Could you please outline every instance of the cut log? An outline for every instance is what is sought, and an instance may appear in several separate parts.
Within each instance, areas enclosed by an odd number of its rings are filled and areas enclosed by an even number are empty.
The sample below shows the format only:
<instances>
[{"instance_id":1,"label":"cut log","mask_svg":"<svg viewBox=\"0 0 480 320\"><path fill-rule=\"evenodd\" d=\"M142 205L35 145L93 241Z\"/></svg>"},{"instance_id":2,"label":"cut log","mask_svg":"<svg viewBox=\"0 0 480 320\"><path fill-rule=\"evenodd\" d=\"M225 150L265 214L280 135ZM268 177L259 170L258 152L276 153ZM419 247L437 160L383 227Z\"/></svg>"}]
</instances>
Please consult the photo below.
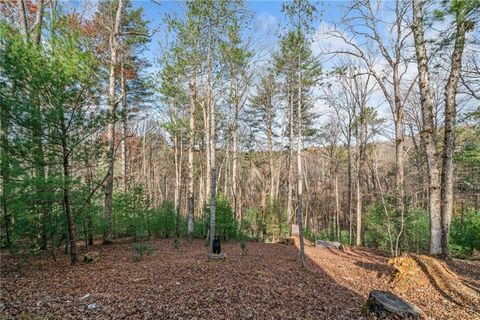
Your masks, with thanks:
<instances>
[{"instance_id":1,"label":"cut log","mask_svg":"<svg viewBox=\"0 0 480 320\"><path fill-rule=\"evenodd\" d=\"M94 262L99 260L100 258L100 256L98 252L94 251L90 252L87 252L82 260L86 263Z\"/></svg>"},{"instance_id":2,"label":"cut log","mask_svg":"<svg viewBox=\"0 0 480 320\"><path fill-rule=\"evenodd\" d=\"M342 244L343 243L338 242L334 242L321 240L316 240L315 245L316 246L331 248L333 248L343 250L344 248Z\"/></svg>"},{"instance_id":3,"label":"cut log","mask_svg":"<svg viewBox=\"0 0 480 320\"><path fill-rule=\"evenodd\" d=\"M295 239L292 237L288 238L283 238L278 241L278 243L288 245L295 245Z\"/></svg>"},{"instance_id":4,"label":"cut log","mask_svg":"<svg viewBox=\"0 0 480 320\"><path fill-rule=\"evenodd\" d=\"M211 260L225 260L226 258L226 254L224 253L217 254L211 253L208 254L208 259Z\"/></svg>"},{"instance_id":5,"label":"cut log","mask_svg":"<svg viewBox=\"0 0 480 320\"><path fill-rule=\"evenodd\" d=\"M370 292L369 297L367 303L369 312L375 315L381 319L426 319L425 314L416 306L404 300L390 292L375 290Z\"/></svg>"}]
</instances>

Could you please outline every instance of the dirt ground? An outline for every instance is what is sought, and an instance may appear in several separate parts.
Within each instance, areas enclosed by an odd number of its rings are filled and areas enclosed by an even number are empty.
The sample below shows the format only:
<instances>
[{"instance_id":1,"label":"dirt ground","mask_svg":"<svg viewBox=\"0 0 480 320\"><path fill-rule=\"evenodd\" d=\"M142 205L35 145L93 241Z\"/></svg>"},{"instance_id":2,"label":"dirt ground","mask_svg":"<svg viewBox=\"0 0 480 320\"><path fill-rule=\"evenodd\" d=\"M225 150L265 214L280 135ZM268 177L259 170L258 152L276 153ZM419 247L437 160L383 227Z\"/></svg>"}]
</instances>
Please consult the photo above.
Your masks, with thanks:
<instances>
[{"instance_id":1,"label":"dirt ground","mask_svg":"<svg viewBox=\"0 0 480 320\"><path fill-rule=\"evenodd\" d=\"M154 255L146 256L142 261L134 262L132 244L125 243L106 246L97 245L90 249L99 252L101 260L87 264L81 263L72 267L67 256L60 253L55 263L51 257L20 258L1 255L0 318L14 317L60 319L283 319L368 319L363 310L369 292L374 289L392 291L418 306L432 319L480 319L478 288L480 284L480 262L454 260L449 267L457 272L451 276L472 288L467 299L461 294L455 294L440 281L438 277L429 275L431 267L419 268L425 281L420 285L408 285L401 287L392 280L396 269L387 263L389 259L371 251L356 249L339 250L310 247L305 248L308 258L306 270L301 269L297 246L280 244L248 243L247 254L243 254L239 244L235 242L222 244L222 249L227 255L226 261L207 261L207 249L201 240L181 240L178 248L174 247L172 240L158 240L150 243L155 247Z\"/></svg>"}]
</instances>

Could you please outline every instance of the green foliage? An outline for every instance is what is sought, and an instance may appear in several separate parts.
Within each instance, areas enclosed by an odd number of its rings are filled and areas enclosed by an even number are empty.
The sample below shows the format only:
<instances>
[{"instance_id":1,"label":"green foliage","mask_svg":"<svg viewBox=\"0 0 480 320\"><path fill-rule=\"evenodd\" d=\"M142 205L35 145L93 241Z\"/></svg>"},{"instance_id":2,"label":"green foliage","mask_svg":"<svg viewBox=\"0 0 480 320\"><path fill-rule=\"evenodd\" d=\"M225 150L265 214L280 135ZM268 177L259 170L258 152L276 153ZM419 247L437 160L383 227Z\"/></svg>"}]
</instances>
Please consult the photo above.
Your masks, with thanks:
<instances>
[{"instance_id":1,"label":"green foliage","mask_svg":"<svg viewBox=\"0 0 480 320\"><path fill-rule=\"evenodd\" d=\"M177 220L177 215L175 211L174 204L169 201L165 201L152 213L154 214L152 224L152 228L154 232L158 237L169 238L175 235L176 226Z\"/></svg>"},{"instance_id":2,"label":"green foliage","mask_svg":"<svg viewBox=\"0 0 480 320\"><path fill-rule=\"evenodd\" d=\"M226 240L229 239L236 239L238 235L238 225L236 220L234 214L233 210L228 199L225 195L221 194L217 197L216 206L216 235L218 235L220 239ZM209 206L205 207L205 211L207 214L207 221L210 221L210 213Z\"/></svg>"},{"instance_id":3,"label":"green foliage","mask_svg":"<svg viewBox=\"0 0 480 320\"><path fill-rule=\"evenodd\" d=\"M115 218L114 233L120 236L125 236L129 235L134 237L134 240L146 238L150 235L149 222L149 217L151 213L149 207L150 205L149 200L146 196L143 188L139 186L135 186L131 192L127 193L120 192L114 193L112 204Z\"/></svg>"},{"instance_id":4,"label":"green foliage","mask_svg":"<svg viewBox=\"0 0 480 320\"><path fill-rule=\"evenodd\" d=\"M390 247L385 221L386 221L385 217L384 210L381 204L373 204L367 208L365 216L365 232L364 239L366 247L371 247L385 249L389 249ZM391 211L391 208L388 209Z\"/></svg>"},{"instance_id":5,"label":"green foliage","mask_svg":"<svg viewBox=\"0 0 480 320\"><path fill-rule=\"evenodd\" d=\"M244 215L240 225L240 230L243 236L244 234L251 239L255 239L258 241L265 228L265 223L264 225L263 217L259 210L255 208L248 208L244 213Z\"/></svg>"},{"instance_id":6,"label":"green foliage","mask_svg":"<svg viewBox=\"0 0 480 320\"><path fill-rule=\"evenodd\" d=\"M310 229L308 228L304 228L303 230L303 234L304 238L312 242L316 242L315 241L317 237L317 234ZM323 236L322 239L324 239Z\"/></svg>"},{"instance_id":7,"label":"green foliage","mask_svg":"<svg viewBox=\"0 0 480 320\"><path fill-rule=\"evenodd\" d=\"M289 234L289 227L287 223L287 218L286 211L281 207L279 202L275 202L271 204L268 204L265 210L265 219L264 217L265 225L265 236L273 241L273 240L278 239L285 236Z\"/></svg>"},{"instance_id":8,"label":"green foliage","mask_svg":"<svg viewBox=\"0 0 480 320\"><path fill-rule=\"evenodd\" d=\"M368 207L365 216L365 246L370 247L377 248L385 250L389 250L394 247L398 236L401 230L399 241L399 246L402 251L412 251L419 252L428 250L429 240L429 224L428 213L422 209L418 208L413 208L408 212L404 221L403 231L401 224L402 219L399 213L395 212L393 204L386 202L389 217L387 217L383 205L379 203L374 203ZM388 233L390 227L390 238Z\"/></svg>"},{"instance_id":9,"label":"green foliage","mask_svg":"<svg viewBox=\"0 0 480 320\"><path fill-rule=\"evenodd\" d=\"M51 34L48 45L43 47L25 41L15 28L0 21L0 37L2 41L0 48L0 61L2 110L8 110L7 114L2 113L1 128L9 134L2 135L1 174L4 181L1 197L2 211L6 216L2 221L8 220L10 239L2 238L2 246L10 247L10 251L55 248L66 242L67 236L65 230L66 221L63 205L65 189L70 193L70 206L78 211L85 206L83 182L65 173L63 166L66 159L70 166L80 160L82 152L89 146L79 146L84 140L97 130L100 118L96 112L87 109L87 96L96 96L89 90L96 80L97 63L92 54L86 50L89 42L68 25L66 17L60 16L49 24ZM80 214L74 217L77 223L83 222Z\"/></svg>"},{"instance_id":10,"label":"green foliage","mask_svg":"<svg viewBox=\"0 0 480 320\"><path fill-rule=\"evenodd\" d=\"M468 210L459 215L454 217L452 221L450 235L450 245L453 255L464 258L472 255L476 249L476 251L480 251L480 211Z\"/></svg>"},{"instance_id":11,"label":"green foliage","mask_svg":"<svg viewBox=\"0 0 480 320\"><path fill-rule=\"evenodd\" d=\"M333 225L329 225L328 227L323 230L322 230L317 233L313 233L313 232L309 230L310 234L308 236L310 241L314 241L318 239L329 241L338 241L342 243L343 244L348 245L349 243L349 232L346 230L341 230L340 233L340 239L337 239L333 232Z\"/></svg>"},{"instance_id":12,"label":"green foliage","mask_svg":"<svg viewBox=\"0 0 480 320\"><path fill-rule=\"evenodd\" d=\"M274 202L263 209L249 208L245 211L240 229L243 235L247 236L248 238L256 240L256 241L265 240L273 241L287 235L289 231L287 223L287 218L284 210L283 210L278 202Z\"/></svg>"},{"instance_id":13,"label":"green foliage","mask_svg":"<svg viewBox=\"0 0 480 320\"><path fill-rule=\"evenodd\" d=\"M429 219L428 212L423 209L419 208L413 208L408 212L408 216L405 224L404 231L404 236L402 239L402 249L405 251L414 252L418 252L427 251L429 247Z\"/></svg>"}]
</instances>

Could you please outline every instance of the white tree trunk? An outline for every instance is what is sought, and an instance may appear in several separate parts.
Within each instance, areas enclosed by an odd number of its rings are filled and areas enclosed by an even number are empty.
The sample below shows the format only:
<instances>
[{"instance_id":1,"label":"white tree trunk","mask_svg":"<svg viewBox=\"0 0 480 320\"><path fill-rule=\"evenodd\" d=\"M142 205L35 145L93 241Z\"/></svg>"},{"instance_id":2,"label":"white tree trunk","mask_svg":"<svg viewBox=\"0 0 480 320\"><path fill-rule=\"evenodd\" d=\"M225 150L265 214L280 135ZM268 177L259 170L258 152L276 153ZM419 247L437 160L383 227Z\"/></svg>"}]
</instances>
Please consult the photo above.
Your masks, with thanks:
<instances>
[{"instance_id":1,"label":"white tree trunk","mask_svg":"<svg viewBox=\"0 0 480 320\"><path fill-rule=\"evenodd\" d=\"M442 234L441 229L440 200L440 182L438 164L438 157L434 137L435 125L433 110L433 102L429 77L427 52L424 37L423 12L421 0L413 0L413 22L412 26L415 43L417 62L419 77L419 86L420 90L423 125L422 135L424 141L427 161L429 186L428 184L429 197L430 235L430 254L436 255L441 253L441 238Z\"/></svg>"},{"instance_id":2,"label":"white tree trunk","mask_svg":"<svg viewBox=\"0 0 480 320\"><path fill-rule=\"evenodd\" d=\"M300 251L302 268L305 268L306 264L305 254L304 250L303 227L303 184L302 156L303 141L302 124L302 88L301 67L300 54L298 60L299 65L298 76L298 98L297 121L297 184L297 222L299 229Z\"/></svg>"},{"instance_id":3,"label":"white tree trunk","mask_svg":"<svg viewBox=\"0 0 480 320\"><path fill-rule=\"evenodd\" d=\"M289 123L290 121L289 130L289 144L288 167L288 178L287 185L288 183L287 208L287 222L290 227L293 222L293 210L292 205L293 183L293 142L294 144L293 135L294 118L293 110L294 112L293 105L293 90L289 92L289 118L290 116Z\"/></svg>"},{"instance_id":4,"label":"white tree trunk","mask_svg":"<svg viewBox=\"0 0 480 320\"><path fill-rule=\"evenodd\" d=\"M119 0L113 29L110 35L110 69L109 82L108 101L109 107L108 120L108 165L107 178L105 182L104 214L106 222L106 228L104 232L103 241L105 243L111 243L112 239L112 205L113 183L114 172L115 150L115 130L116 104L117 106L115 91L116 78L117 52L118 43L117 42L117 35L119 31L123 7L123 0Z\"/></svg>"},{"instance_id":5,"label":"white tree trunk","mask_svg":"<svg viewBox=\"0 0 480 320\"><path fill-rule=\"evenodd\" d=\"M122 177L124 192L127 193L128 189L128 185L127 162L127 149L126 142L128 131L128 121L127 98L125 78L124 69L124 65L122 61L120 70L121 74L120 82L122 102L122 109L123 113L122 122L122 131L121 150L122 172Z\"/></svg>"},{"instance_id":6,"label":"white tree trunk","mask_svg":"<svg viewBox=\"0 0 480 320\"><path fill-rule=\"evenodd\" d=\"M193 151L195 139L195 114L196 94L196 90L195 71L192 71L192 75L190 83L191 100L190 101L189 138L188 161L188 202L187 233L190 240L193 234L194 222L194 159L194 155Z\"/></svg>"},{"instance_id":7,"label":"white tree trunk","mask_svg":"<svg viewBox=\"0 0 480 320\"><path fill-rule=\"evenodd\" d=\"M450 226L453 208L453 174L454 170L453 161L455 145L456 102L457 87L461 72L463 51L465 43L465 35L467 28L467 22L462 17L457 23L454 52L453 51L450 73L445 90L445 127L444 146L442 158L442 167L443 167L441 179L441 216L442 238L442 255L446 258L450 257L448 245Z\"/></svg>"}]
</instances>

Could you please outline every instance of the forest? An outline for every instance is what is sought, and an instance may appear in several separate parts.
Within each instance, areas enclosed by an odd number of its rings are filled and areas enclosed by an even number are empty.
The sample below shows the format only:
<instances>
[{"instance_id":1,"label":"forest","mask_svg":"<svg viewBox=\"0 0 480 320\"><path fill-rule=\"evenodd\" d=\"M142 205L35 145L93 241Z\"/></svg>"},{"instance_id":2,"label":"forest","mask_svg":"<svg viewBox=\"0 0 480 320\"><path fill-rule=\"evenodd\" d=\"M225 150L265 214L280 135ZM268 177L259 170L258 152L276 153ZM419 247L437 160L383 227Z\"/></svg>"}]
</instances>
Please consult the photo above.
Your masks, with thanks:
<instances>
[{"instance_id":1,"label":"forest","mask_svg":"<svg viewBox=\"0 0 480 320\"><path fill-rule=\"evenodd\" d=\"M361 306L372 289L386 289L420 306L431 319L473 319L480 314L480 263L480 14L480 0L363 0L314 2L309 0L273 1L213 0L160 1L109 0L9 0L0 2L0 271L0 316L110 318L113 313L120 318L222 319L311 318L353 319L360 317ZM433 293L413 293L422 285L408 280L402 288L398 285L404 263L412 263ZM229 303L236 285L257 294L263 306L255 305L255 299ZM220 241L227 261L208 261L215 241ZM282 285L295 291L278 306L264 296L281 296ZM189 277L174 280L178 271L195 278L189 290L182 287ZM218 274L225 288L218 297L216 284L208 274ZM120 306L108 300L107 292L123 297ZM357 285L374 274L379 278L361 288ZM332 292L330 297L315 291L314 284ZM209 297L192 305L195 293ZM332 308L314 308L319 298ZM149 283L172 283L156 288L145 289ZM384 277L395 269L395 285ZM344 300L336 307L331 306L335 298ZM229 310L209 308L218 299L218 306ZM140 304L146 289L151 296ZM439 311L443 299L450 307ZM446 289L435 281L453 284ZM322 248L325 243L341 249ZM52 286L62 281L64 289ZM156 306L157 294L164 300ZM205 269L206 279L196 268ZM47 291L51 298L39 299Z\"/></svg>"}]
</instances>

